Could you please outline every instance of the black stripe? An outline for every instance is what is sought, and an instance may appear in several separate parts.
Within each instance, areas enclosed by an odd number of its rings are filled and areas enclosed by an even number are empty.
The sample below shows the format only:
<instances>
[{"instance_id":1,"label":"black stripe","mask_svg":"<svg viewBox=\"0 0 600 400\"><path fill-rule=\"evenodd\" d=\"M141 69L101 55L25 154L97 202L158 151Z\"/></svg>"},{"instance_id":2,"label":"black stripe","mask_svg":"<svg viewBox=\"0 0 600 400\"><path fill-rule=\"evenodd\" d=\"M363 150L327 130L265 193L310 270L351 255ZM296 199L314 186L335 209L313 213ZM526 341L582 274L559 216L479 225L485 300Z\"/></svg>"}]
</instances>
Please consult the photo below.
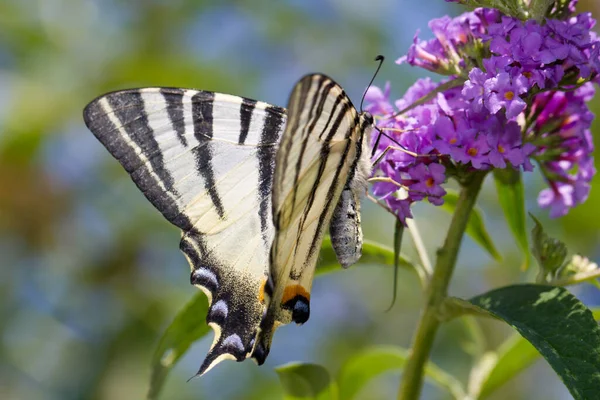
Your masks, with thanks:
<instances>
[{"instance_id":1,"label":"black stripe","mask_svg":"<svg viewBox=\"0 0 600 400\"><path fill-rule=\"evenodd\" d=\"M131 140L137 145L148 160L152 168L161 181L168 190L172 190L174 182L172 177L165 167L163 155L155 138L154 133L148 122L147 114L144 108L144 103L141 93L137 92L131 92L124 96L115 95L107 97L108 102Z\"/></svg>"},{"instance_id":2,"label":"black stripe","mask_svg":"<svg viewBox=\"0 0 600 400\"><path fill-rule=\"evenodd\" d=\"M302 109L301 105L305 103L309 91L312 84L312 76L307 76L300 81L295 87L288 102L288 115L289 117L286 128L286 132L296 132L298 129L300 121L300 116L296 110L300 110ZM288 166L288 160L290 155L290 151L293 141L290 136L290 134L288 134L285 139L286 140L285 147L279 150L283 155L283 159L278 161L279 164L278 169L282 172L278 175L281 181L286 173ZM274 182L278 187L275 189L281 191L281 182ZM275 219L275 226L278 227L279 222L278 213ZM293 100L297 97L299 106L296 106Z\"/></svg>"},{"instance_id":3,"label":"black stripe","mask_svg":"<svg viewBox=\"0 0 600 400\"><path fill-rule=\"evenodd\" d=\"M320 161L318 173L310 193L299 223L296 236L299 240L304 229L304 225L316 198L316 194L319 189L320 182L329 158L330 148L329 144L337 132L348 110L352 107L347 97L340 112L339 112L335 122L322 145L320 155ZM319 232L322 228L322 224L330 204L333 194L336 189L338 176L341 166L343 166L345 158L344 153L337 168L338 171L334 177L325 200L325 208L319 218L319 223L308 254L310 259L314 251L313 247L319 235ZM348 132L345 133L346 140L354 127L349 127ZM340 97L343 93L338 96L335 104L339 104ZM296 254L298 247L298 241L295 247L294 254ZM334 107L331 114L333 115L337 107ZM292 270L289 276L294 279Z\"/></svg>"},{"instance_id":4,"label":"black stripe","mask_svg":"<svg viewBox=\"0 0 600 400\"><path fill-rule=\"evenodd\" d=\"M109 118L106 112L100 104L99 100L89 104L84 111L84 117L86 125L95 136L122 165L129 174L139 168L143 163L139 156L135 154L117 128ZM113 110L108 110L109 114Z\"/></svg>"},{"instance_id":5,"label":"black stripe","mask_svg":"<svg viewBox=\"0 0 600 400\"><path fill-rule=\"evenodd\" d=\"M172 88L161 88L160 93L162 94L167 105L167 112L173 128L180 142L183 146L187 147L187 141L185 137L185 128L184 109L183 100L184 92L182 89Z\"/></svg>"},{"instance_id":6,"label":"black stripe","mask_svg":"<svg viewBox=\"0 0 600 400\"><path fill-rule=\"evenodd\" d=\"M180 243L180 250L186 254L193 265L194 268L190 275L190 283L193 285L200 285L210 291L213 297L218 291L219 276L215 269L209 268L205 268L202 266L204 263L202 257L197 252L189 241L183 239ZM212 280L201 275L196 275L195 272L200 269L205 270L215 274L216 282L213 282ZM209 315L207 315L208 320Z\"/></svg>"},{"instance_id":7,"label":"black stripe","mask_svg":"<svg viewBox=\"0 0 600 400\"><path fill-rule=\"evenodd\" d=\"M322 137L325 132L327 132L328 127L331 122L337 108L340 102L345 98L349 104L351 104L348 98L343 90L342 90L340 94L338 95L334 104L332 108L332 111L322 131L319 135L319 139L320 141ZM338 119L339 121L339 117L338 115Z\"/></svg>"},{"instance_id":8,"label":"black stripe","mask_svg":"<svg viewBox=\"0 0 600 400\"><path fill-rule=\"evenodd\" d=\"M185 233L180 242L180 250L187 255L191 262L193 269L204 268L214 273L220 283L222 278L218 272L224 268L223 262L218 259L213 252L208 249L205 238L205 234L194 229ZM194 243L196 247L193 246Z\"/></svg>"},{"instance_id":9,"label":"black stripe","mask_svg":"<svg viewBox=\"0 0 600 400\"><path fill-rule=\"evenodd\" d=\"M144 106L142 95L139 91L125 91L116 93L106 96L106 100L128 136L140 149L150 164L150 168L144 164L138 154L126 144L123 138L117 133L118 140L113 142L101 140L107 148L122 164L129 173L136 184L148 199L170 222L183 229L189 224L189 220L180 213L179 206L173 198L180 198L174 187L174 180L165 165L162 152L155 138L152 129L149 125L147 115ZM159 187L160 182L166 190Z\"/></svg>"},{"instance_id":10,"label":"black stripe","mask_svg":"<svg viewBox=\"0 0 600 400\"><path fill-rule=\"evenodd\" d=\"M280 136L282 129L283 123L285 122L286 116L285 110L279 107L272 106L268 106L265 110L266 114L265 120L261 134L261 139L259 148L265 145L276 145L279 141Z\"/></svg>"},{"instance_id":11,"label":"black stripe","mask_svg":"<svg viewBox=\"0 0 600 400\"><path fill-rule=\"evenodd\" d=\"M332 80L326 85L322 85L326 78L324 75L319 75L319 80L317 83L317 92L313 98L308 117L307 122L305 129L305 134L303 134L301 147L296 164L293 195L291 206L292 208L291 213L293 214L296 202L298 186L297 184L301 170L304 154L309 140L309 136L313 131L322 114L325 103L331 90L336 85ZM300 109L304 108L304 104L302 104ZM317 109L315 113L315 106L317 106Z\"/></svg>"},{"instance_id":12,"label":"black stripe","mask_svg":"<svg viewBox=\"0 0 600 400\"><path fill-rule=\"evenodd\" d=\"M269 274L264 290L265 290L265 294L270 298L274 297L273 296L275 282L274 284L274 276L271 274Z\"/></svg>"},{"instance_id":13,"label":"black stripe","mask_svg":"<svg viewBox=\"0 0 600 400\"><path fill-rule=\"evenodd\" d=\"M237 143L241 145L244 144L248 134L252 116L256 105L256 101L251 99L243 98L242 103L240 109L240 124L241 128L239 138Z\"/></svg>"},{"instance_id":14,"label":"black stripe","mask_svg":"<svg viewBox=\"0 0 600 400\"><path fill-rule=\"evenodd\" d=\"M307 216L311 209L323 174L329 157L330 147L329 145L331 141L336 134L347 112L351 106L349 101L345 101L340 112L339 112L335 122L322 145L321 149L319 170L308 199L302 219L299 225L299 232L303 231L303 226ZM340 97L342 94L336 99L336 105L341 101ZM336 107L334 106L331 114L334 115ZM330 190L335 189L335 185L331 185ZM352 132L353 127L349 127L349 132ZM348 139L348 133L344 136ZM342 165L343 161L339 164ZM334 181L337 179L337 176Z\"/></svg>"},{"instance_id":15,"label":"black stripe","mask_svg":"<svg viewBox=\"0 0 600 400\"><path fill-rule=\"evenodd\" d=\"M200 144L193 149L193 153L196 161L196 167L203 179L205 188L209 195L212 201L219 218L223 219L225 214L222 201L216 186L215 176L213 166L213 144L211 140L213 136L213 115L214 93L201 91L192 97L192 112L194 127L194 135Z\"/></svg>"},{"instance_id":16,"label":"black stripe","mask_svg":"<svg viewBox=\"0 0 600 400\"><path fill-rule=\"evenodd\" d=\"M355 176L357 167L362 157L363 143L365 139L365 132L370 124L365 118L361 120L358 114L355 118L355 125L360 124L360 131L358 140L356 143L356 156L350 168L345 188L349 188Z\"/></svg>"},{"instance_id":17,"label":"black stripe","mask_svg":"<svg viewBox=\"0 0 600 400\"><path fill-rule=\"evenodd\" d=\"M306 125L302 136L307 137L314 128L316 124L319 120L321 116L323 109L329 93L332 87L335 86L335 83L331 81L327 85L323 85L323 82L327 79L324 75L319 75L316 84L317 87L316 92L312 99ZM302 104L300 108L304 108L304 104ZM317 106L316 113L315 110L315 106ZM305 99L305 101L309 99Z\"/></svg>"},{"instance_id":18,"label":"black stripe","mask_svg":"<svg viewBox=\"0 0 600 400\"><path fill-rule=\"evenodd\" d=\"M106 110L96 101L89 104L86 108L84 113L85 123L92 132L107 149L121 164L130 175L136 185L150 202L160 211L167 220L183 230L189 230L192 226L190 221L184 214L180 213L177 206L167 193L158 188L156 180L151 177L149 172L138 155L131 148L112 121L107 117ZM128 91L119 93L119 95L123 96L132 91ZM116 96L116 93L110 96Z\"/></svg>"},{"instance_id":19,"label":"black stripe","mask_svg":"<svg viewBox=\"0 0 600 400\"><path fill-rule=\"evenodd\" d=\"M314 119L309 128L311 132L313 131L320 117L323 112L324 106L328 97L329 94L336 85L336 83L330 80L328 84L324 86L323 94L318 105L316 113L317 118ZM319 83L322 85L322 82ZM335 104L334 107L335 109Z\"/></svg>"},{"instance_id":20,"label":"black stripe","mask_svg":"<svg viewBox=\"0 0 600 400\"><path fill-rule=\"evenodd\" d=\"M270 248L271 243L267 243L266 233L271 227L269 216L272 211L270 201L272 195L273 177L275 166L275 160L277 148L275 143L278 143L279 139L285 119L285 113L278 107L274 107L268 106L265 110L266 114L261 133L260 144L257 150L257 155L259 163L259 189L258 193L259 209L259 214L264 242L267 244L267 248Z\"/></svg>"},{"instance_id":21,"label":"black stripe","mask_svg":"<svg viewBox=\"0 0 600 400\"><path fill-rule=\"evenodd\" d=\"M207 267L217 275L219 279L218 270L222 263L218 261L207 247L205 239L205 234L194 229L185 233L180 242L180 249L191 259L193 270L201 267L205 268ZM192 243L196 244L198 251L195 248Z\"/></svg>"}]
</instances>

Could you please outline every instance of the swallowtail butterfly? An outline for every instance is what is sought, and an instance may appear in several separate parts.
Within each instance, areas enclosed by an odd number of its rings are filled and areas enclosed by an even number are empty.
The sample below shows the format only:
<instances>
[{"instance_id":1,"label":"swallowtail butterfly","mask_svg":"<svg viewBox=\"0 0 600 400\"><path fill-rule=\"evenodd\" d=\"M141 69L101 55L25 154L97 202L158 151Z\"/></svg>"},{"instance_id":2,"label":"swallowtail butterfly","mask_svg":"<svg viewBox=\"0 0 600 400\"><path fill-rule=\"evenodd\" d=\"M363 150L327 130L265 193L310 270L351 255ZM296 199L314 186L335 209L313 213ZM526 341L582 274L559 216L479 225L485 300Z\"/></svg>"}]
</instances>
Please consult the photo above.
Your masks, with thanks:
<instances>
[{"instance_id":1,"label":"swallowtail butterfly","mask_svg":"<svg viewBox=\"0 0 600 400\"><path fill-rule=\"evenodd\" d=\"M287 110L258 101L219 93L177 88L146 88L112 92L95 99L84 109L84 119L88 128L122 165L145 196L168 220L182 230L180 247L191 265L191 283L204 290L210 305L206 320L215 332L214 341L197 374L203 374L224 359L243 360L250 357L262 364L268 354L275 329L281 324L306 322L309 316L309 300L315 266L325 231L328 226L338 261L346 268L361 256L360 197L365 191L371 167L367 147L374 124L371 114L358 112L340 86L324 74L304 76L293 88Z\"/></svg>"}]
</instances>

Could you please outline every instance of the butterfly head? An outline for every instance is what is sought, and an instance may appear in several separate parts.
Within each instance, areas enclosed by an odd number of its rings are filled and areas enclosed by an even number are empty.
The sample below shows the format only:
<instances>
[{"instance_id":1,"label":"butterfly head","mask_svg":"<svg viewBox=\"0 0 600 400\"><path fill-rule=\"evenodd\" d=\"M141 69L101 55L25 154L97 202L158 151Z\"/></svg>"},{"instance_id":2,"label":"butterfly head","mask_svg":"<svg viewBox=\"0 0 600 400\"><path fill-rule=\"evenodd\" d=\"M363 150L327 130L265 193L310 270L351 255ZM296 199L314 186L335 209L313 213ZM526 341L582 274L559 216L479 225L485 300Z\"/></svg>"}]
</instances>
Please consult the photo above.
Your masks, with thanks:
<instances>
[{"instance_id":1,"label":"butterfly head","mask_svg":"<svg viewBox=\"0 0 600 400\"><path fill-rule=\"evenodd\" d=\"M372 114L367 111L363 111L360 115L362 121L368 125L374 125L374 118Z\"/></svg>"}]
</instances>

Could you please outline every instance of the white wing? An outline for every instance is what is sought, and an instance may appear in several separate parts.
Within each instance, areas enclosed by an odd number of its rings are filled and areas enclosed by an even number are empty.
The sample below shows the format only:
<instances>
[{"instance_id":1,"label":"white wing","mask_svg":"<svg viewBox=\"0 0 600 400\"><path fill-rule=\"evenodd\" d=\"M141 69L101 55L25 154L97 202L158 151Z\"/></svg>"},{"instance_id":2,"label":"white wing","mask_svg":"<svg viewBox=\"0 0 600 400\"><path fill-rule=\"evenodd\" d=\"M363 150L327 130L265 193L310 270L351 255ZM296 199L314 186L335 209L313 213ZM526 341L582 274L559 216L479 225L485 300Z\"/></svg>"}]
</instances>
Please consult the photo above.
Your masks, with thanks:
<instances>
[{"instance_id":1,"label":"white wing","mask_svg":"<svg viewBox=\"0 0 600 400\"><path fill-rule=\"evenodd\" d=\"M276 147L284 127L286 118L284 109L244 98L203 91L168 88L147 88L109 93L91 102L84 111L85 124L127 171L140 190L169 221L184 231L180 246L192 268L191 281L206 293L210 303L207 321L216 333L213 344L198 373L202 374L224 359L242 360L251 355L257 331L266 306L263 292L268 273L269 253L274 234L271 211L271 190L274 171ZM257 357L260 364L265 359Z\"/></svg>"}]
</instances>

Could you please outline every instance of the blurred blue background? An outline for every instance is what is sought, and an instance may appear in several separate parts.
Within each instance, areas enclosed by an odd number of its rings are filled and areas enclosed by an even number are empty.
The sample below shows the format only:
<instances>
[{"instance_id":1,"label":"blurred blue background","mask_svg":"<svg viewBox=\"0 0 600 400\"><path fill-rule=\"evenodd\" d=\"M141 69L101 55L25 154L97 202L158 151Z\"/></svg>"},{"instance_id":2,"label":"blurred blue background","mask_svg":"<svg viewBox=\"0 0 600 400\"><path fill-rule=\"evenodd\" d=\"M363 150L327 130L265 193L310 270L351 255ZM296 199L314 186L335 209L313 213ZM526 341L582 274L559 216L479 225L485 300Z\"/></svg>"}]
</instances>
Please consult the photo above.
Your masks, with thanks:
<instances>
[{"instance_id":1,"label":"blurred blue background","mask_svg":"<svg viewBox=\"0 0 600 400\"><path fill-rule=\"evenodd\" d=\"M392 97L398 97L423 71L393 63L406 51L417 28L428 38L427 20L465 10L441 0L416 2L405 0L295 0L271 2L172 0L1 0L0 5L0 399L142 399L146 394L154 345L177 311L197 292L189 283L189 268L178 248L179 232L160 216L82 123L82 108L100 93L121 88L157 85L189 87L236 94L284 106L293 84L306 72L324 72L340 82L357 104L377 64L372 60L378 53L388 56L375 84L392 83ZM335 372L348 356L371 344L393 344L408 347L423 298L417 280L412 272L399 271L399 297L392 311L385 313L392 296L392 269L362 266L316 279L314 283L311 320L303 327L287 326L277 332L267 365L225 362L205 377L186 382L196 371L213 337L196 343L171 374L162 399L279 399L282 395L273 367L292 361L318 362ZM523 273L519 254L505 224L492 185L488 181L480 202L496 243L506 257L500 265L466 238L450 291L465 298L505 284L532 279L535 269ZM528 208L544 221L549 232L567 242L571 250L598 260L600 253L600 190L594 186L589 201L559 221L549 222L534 200L544 184L535 172L527 177ZM512 384L504 386L492 399L570 399L552 370L542 360ZM464 324L453 321L440 330L432 359L464 381L472 359L466 350ZM416 206L415 216L432 257L441 242L450 216L430 205ZM365 201L363 218L365 237L391 246L394 221L381 210ZM395 396L400 374L389 373L372 382L361 394L363 399L386 399ZM481 322L490 349L510 334L509 328L490 321ZM598 303L597 291L584 286L572 290L588 304ZM579 9L600 17L600 6L596 0L581 1ZM422 397L426 399L446 399L448 395L428 386ZM408 236L403 248L416 259ZM600 113L598 97L590 106Z\"/></svg>"}]
</instances>

